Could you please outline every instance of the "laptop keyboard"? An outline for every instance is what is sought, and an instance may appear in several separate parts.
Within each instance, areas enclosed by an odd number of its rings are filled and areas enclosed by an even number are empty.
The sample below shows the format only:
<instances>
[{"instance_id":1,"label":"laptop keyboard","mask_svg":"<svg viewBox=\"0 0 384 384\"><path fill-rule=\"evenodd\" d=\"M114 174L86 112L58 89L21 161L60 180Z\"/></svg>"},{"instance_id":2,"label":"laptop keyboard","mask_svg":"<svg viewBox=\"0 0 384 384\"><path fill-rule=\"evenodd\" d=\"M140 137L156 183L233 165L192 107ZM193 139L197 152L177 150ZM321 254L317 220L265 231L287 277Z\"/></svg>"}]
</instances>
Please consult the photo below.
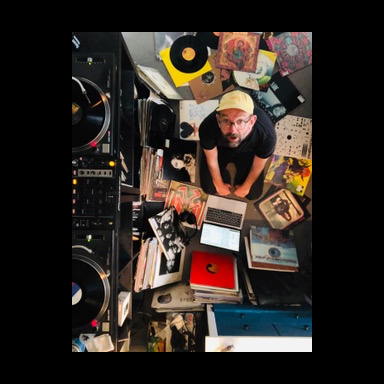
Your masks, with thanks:
<instances>
[{"instance_id":1,"label":"laptop keyboard","mask_svg":"<svg viewBox=\"0 0 384 384\"><path fill-rule=\"evenodd\" d=\"M240 214L224 210L210 207L209 208L208 206L205 220L228 226L240 227L242 219L242 215Z\"/></svg>"}]
</instances>

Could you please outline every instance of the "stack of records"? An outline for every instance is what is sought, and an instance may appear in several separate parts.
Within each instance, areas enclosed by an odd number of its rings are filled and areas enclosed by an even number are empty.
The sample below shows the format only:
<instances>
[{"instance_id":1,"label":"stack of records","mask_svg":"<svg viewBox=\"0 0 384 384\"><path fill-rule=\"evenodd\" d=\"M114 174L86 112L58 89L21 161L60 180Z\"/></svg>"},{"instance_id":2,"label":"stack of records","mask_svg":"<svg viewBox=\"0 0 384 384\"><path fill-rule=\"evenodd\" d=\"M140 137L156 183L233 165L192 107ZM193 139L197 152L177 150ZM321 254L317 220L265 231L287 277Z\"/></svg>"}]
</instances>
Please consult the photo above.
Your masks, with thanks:
<instances>
[{"instance_id":1,"label":"stack of records","mask_svg":"<svg viewBox=\"0 0 384 384\"><path fill-rule=\"evenodd\" d=\"M204 303L241 303L243 299L242 293L239 287L237 264L237 259L231 254L221 254L198 251L193 251L192 256L190 282L195 302Z\"/></svg>"}]
</instances>

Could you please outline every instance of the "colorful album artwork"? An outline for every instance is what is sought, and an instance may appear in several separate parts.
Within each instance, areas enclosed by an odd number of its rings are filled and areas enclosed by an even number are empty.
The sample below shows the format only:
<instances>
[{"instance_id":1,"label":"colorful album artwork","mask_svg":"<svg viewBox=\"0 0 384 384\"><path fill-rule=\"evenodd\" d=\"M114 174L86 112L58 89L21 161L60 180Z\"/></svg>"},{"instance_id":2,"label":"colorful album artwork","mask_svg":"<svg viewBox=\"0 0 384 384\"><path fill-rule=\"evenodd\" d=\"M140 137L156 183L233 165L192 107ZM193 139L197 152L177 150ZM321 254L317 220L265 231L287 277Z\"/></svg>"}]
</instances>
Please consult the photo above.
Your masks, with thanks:
<instances>
[{"instance_id":1,"label":"colorful album artwork","mask_svg":"<svg viewBox=\"0 0 384 384\"><path fill-rule=\"evenodd\" d=\"M257 62L257 67L255 73L244 72L240 71L235 71L233 72L236 82L242 87L255 90L259 90L261 85L268 83L272 76L276 61L276 54L273 52L263 50L259 50Z\"/></svg>"},{"instance_id":2,"label":"colorful album artwork","mask_svg":"<svg viewBox=\"0 0 384 384\"><path fill-rule=\"evenodd\" d=\"M216 61L216 66L220 68L254 73L256 70L260 39L260 35L253 32L222 32L220 35Z\"/></svg>"},{"instance_id":3,"label":"colorful album artwork","mask_svg":"<svg viewBox=\"0 0 384 384\"><path fill-rule=\"evenodd\" d=\"M280 72L282 76L286 76L303 68L312 64L312 36L311 32L285 32L277 36L273 36L268 39L267 42L268 47L277 54L277 62L280 68Z\"/></svg>"},{"instance_id":4,"label":"colorful album artwork","mask_svg":"<svg viewBox=\"0 0 384 384\"><path fill-rule=\"evenodd\" d=\"M169 188L167 196L165 201L164 208L174 207L179 214L183 211L187 211L195 215L198 229L200 229L204 216L206 203L208 198L208 194L207 194L199 187L184 183L179 182L172 180ZM187 221L182 224L193 228L195 224L189 224Z\"/></svg>"},{"instance_id":5,"label":"colorful album artwork","mask_svg":"<svg viewBox=\"0 0 384 384\"><path fill-rule=\"evenodd\" d=\"M274 154L272 158L270 165L266 174L264 182L272 184L279 187L285 188L298 195L303 197L312 173L312 159L302 159Z\"/></svg>"}]
</instances>

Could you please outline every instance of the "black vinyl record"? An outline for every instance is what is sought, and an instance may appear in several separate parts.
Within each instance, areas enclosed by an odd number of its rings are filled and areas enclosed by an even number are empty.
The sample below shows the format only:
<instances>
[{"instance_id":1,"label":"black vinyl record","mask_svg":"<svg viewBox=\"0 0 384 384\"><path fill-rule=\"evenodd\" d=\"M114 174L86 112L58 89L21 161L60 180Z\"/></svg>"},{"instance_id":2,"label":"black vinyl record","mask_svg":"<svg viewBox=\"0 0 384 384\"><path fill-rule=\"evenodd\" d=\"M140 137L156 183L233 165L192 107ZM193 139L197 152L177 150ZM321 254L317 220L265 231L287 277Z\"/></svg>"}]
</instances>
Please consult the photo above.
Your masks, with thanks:
<instances>
[{"instance_id":1,"label":"black vinyl record","mask_svg":"<svg viewBox=\"0 0 384 384\"><path fill-rule=\"evenodd\" d=\"M98 264L86 257L79 255L72 255L72 329L88 326L94 320L99 320L104 313L108 305L110 294L110 287L105 273Z\"/></svg>"},{"instance_id":2,"label":"black vinyl record","mask_svg":"<svg viewBox=\"0 0 384 384\"><path fill-rule=\"evenodd\" d=\"M206 63L208 59L208 51L207 47L200 38L195 36L187 35L186 36L182 36L175 40L171 47L170 52L170 59L175 68L184 73L191 73L196 72L203 68Z\"/></svg>"},{"instance_id":3,"label":"black vinyl record","mask_svg":"<svg viewBox=\"0 0 384 384\"><path fill-rule=\"evenodd\" d=\"M199 38L209 47L216 50L218 49L218 47L220 32L197 32L196 36Z\"/></svg>"},{"instance_id":4,"label":"black vinyl record","mask_svg":"<svg viewBox=\"0 0 384 384\"><path fill-rule=\"evenodd\" d=\"M78 78L76 82L73 78L72 81L72 151L75 152L83 151L90 148L101 140L108 129L110 121L110 107L106 96L97 85L86 79ZM79 81L86 91L86 96L83 92L78 82Z\"/></svg>"},{"instance_id":5,"label":"black vinyl record","mask_svg":"<svg viewBox=\"0 0 384 384\"><path fill-rule=\"evenodd\" d=\"M148 145L153 148L159 149L164 147L166 139L171 139L174 135L176 116L174 112L166 105L152 103L151 108L151 118L149 135L148 140Z\"/></svg>"}]
</instances>

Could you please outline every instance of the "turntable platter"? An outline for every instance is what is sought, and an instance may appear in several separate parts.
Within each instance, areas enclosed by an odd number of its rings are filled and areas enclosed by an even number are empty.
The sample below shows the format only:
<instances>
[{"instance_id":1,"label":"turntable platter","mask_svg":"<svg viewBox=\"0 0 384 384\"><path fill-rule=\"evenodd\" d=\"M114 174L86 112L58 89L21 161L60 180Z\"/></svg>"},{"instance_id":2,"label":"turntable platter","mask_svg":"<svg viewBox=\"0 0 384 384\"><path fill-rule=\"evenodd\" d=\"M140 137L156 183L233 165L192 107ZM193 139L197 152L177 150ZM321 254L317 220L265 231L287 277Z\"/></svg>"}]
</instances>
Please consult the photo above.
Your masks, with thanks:
<instances>
[{"instance_id":1,"label":"turntable platter","mask_svg":"<svg viewBox=\"0 0 384 384\"><path fill-rule=\"evenodd\" d=\"M80 84L76 81L72 79L72 152L78 152L86 150L96 145L104 136L107 131L110 124L111 110L107 97L97 85L90 81L84 78L76 78L79 80L86 91L87 95L83 94Z\"/></svg>"},{"instance_id":2,"label":"turntable platter","mask_svg":"<svg viewBox=\"0 0 384 384\"><path fill-rule=\"evenodd\" d=\"M72 254L72 329L88 326L94 320L99 320L105 312L109 302L110 294L110 287L107 275L99 265L92 260L84 256L76 254Z\"/></svg>"}]
</instances>

